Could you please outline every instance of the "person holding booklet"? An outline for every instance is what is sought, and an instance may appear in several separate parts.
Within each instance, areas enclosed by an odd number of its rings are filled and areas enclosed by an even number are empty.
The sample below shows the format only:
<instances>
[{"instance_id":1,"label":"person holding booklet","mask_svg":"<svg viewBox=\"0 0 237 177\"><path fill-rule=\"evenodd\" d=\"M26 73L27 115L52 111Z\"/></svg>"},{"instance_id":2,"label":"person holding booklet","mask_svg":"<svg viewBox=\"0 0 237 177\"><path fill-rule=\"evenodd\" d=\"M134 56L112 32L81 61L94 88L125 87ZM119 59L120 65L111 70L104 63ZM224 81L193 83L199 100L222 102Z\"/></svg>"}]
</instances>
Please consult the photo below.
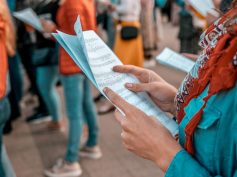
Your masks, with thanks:
<instances>
[{"instance_id":1,"label":"person holding booklet","mask_svg":"<svg viewBox=\"0 0 237 177\"><path fill-rule=\"evenodd\" d=\"M60 69L62 85L64 89L65 100L66 104L66 110L69 122L69 135L67 149L64 159L59 159L51 169L45 170L45 175L49 177L74 177L82 175L82 170L78 162L79 158L79 155L93 159L99 159L102 155L101 151L98 145L98 123L89 82L82 72L82 70L72 61L70 57L63 48L59 48L59 69ZM56 18L57 25L50 21L44 20L41 22L45 32L52 32L56 30L56 28L65 32L74 33L73 28L74 22L77 16L80 15L82 19L83 28L86 30L96 30L95 13L94 4L93 0L60 0L59 7ZM84 120L87 125L89 133L87 142L83 148L80 147L80 140Z\"/></svg>"},{"instance_id":2,"label":"person holding booklet","mask_svg":"<svg viewBox=\"0 0 237 177\"><path fill-rule=\"evenodd\" d=\"M141 83L126 83L126 88L136 93L143 92L147 92L156 105L164 111L173 114L179 125L179 142L176 141L166 128L148 115L134 106L130 104L111 89L107 87L103 90L110 100L120 111L115 111L115 116L122 127L122 131L121 136L125 147L139 156L152 161L165 172L165 177L237 177L237 135L236 131L237 125L237 27L236 19L237 9L237 0L233 1L233 8L230 10L208 28L201 37L200 41L203 51L192 70L185 78L179 90L175 88L152 71L129 65L120 65L113 68L114 72L130 74L138 78Z\"/></svg>"}]
</instances>

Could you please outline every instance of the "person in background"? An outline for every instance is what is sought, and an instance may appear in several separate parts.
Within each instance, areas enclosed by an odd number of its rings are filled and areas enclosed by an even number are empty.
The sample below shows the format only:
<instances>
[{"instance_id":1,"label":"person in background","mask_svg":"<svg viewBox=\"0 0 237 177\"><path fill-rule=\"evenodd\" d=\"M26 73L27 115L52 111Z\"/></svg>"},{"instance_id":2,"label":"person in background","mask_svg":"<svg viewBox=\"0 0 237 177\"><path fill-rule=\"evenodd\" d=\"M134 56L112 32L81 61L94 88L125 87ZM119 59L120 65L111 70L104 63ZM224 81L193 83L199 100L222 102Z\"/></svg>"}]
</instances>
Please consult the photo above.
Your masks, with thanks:
<instances>
[{"instance_id":1,"label":"person in background","mask_svg":"<svg viewBox=\"0 0 237 177\"><path fill-rule=\"evenodd\" d=\"M201 30L202 29L197 29L194 25L194 19L192 14L187 7L185 0L175 0L175 1L181 8L181 10L179 14L180 18L179 25L179 32L178 37L180 41L180 53L188 53L197 54L200 49L199 45L198 47L198 42Z\"/></svg>"},{"instance_id":2,"label":"person in background","mask_svg":"<svg viewBox=\"0 0 237 177\"><path fill-rule=\"evenodd\" d=\"M61 120L62 115L61 112L61 101L58 93L56 89L56 85L59 78L58 61L58 47L52 39L50 34L38 32L36 31L36 39L35 46L32 59L33 59L33 63L36 68L36 76L37 86L39 90L41 96L43 100L46 105L50 115L52 118L47 127L48 130L53 130L63 131L64 129ZM35 7L35 11L40 18L50 20L54 23L56 23L56 15L58 10L59 4L59 0L51 0L47 1L43 1Z\"/></svg>"},{"instance_id":3,"label":"person in background","mask_svg":"<svg viewBox=\"0 0 237 177\"><path fill-rule=\"evenodd\" d=\"M144 63L143 45L141 31L140 17L141 13L141 1L139 0L121 0L119 4L117 5L111 5L111 11L112 11L117 14L115 18L117 22L116 29L117 29L114 47L114 51L115 53L122 62L124 64L131 64L137 66L143 67Z\"/></svg>"},{"instance_id":4,"label":"person in background","mask_svg":"<svg viewBox=\"0 0 237 177\"><path fill-rule=\"evenodd\" d=\"M21 113L20 106L20 102L22 98L23 94L23 76L20 65L21 64L21 60L19 55L17 51L16 50L16 54L8 59L9 66L9 70L10 84L11 90L8 96L9 98L11 109L11 113L10 117L6 123L4 129L4 134L9 134L12 130L12 121L20 117ZM7 0L10 12L13 13L15 10L16 4L15 0Z\"/></svg>"},{"instance_id":5,"label":"person in background","mask_svg":"<svg viewBox=\"0 0 237 177\"><path fill-rule=\"evenodd\" d=\"M142 38L141 29L140 19L141 11L141 1L139 0L121 0L117 5L111 4L110 4L109 8L110 12L113 12L116 23L116 34L115 38L114 51L115 53L122 62L124 64L129 64L142 67L144 66L144 55ZM110 112L114 110L115 108L110 102L106 101L99 107L98 112L100 114L105 114Z\"/></svg>"},{"instance_id":6,"label":"person in background","mask_svg":"<svg viewBox=\"0 0 237 177\"><path fill-rule=\"evenodd\" d=\"M155 47L155 42L154 27L155 29L154 22L154 11L153 13L154 7L154 0L141 0L141 8L142 6L141 15L141 28L143 40L144 55L146 59L152 59L152 52L154 51Z\"/></svg>"},{"instance_id":7,"label":"person in background","mask_svg":"<svg viewBox=\"0 0 237 177\"><path fill-rule=\"evenodd\" d=\"M64 89L67 116L69 121L69 134L66 154L64 159L59 159L53 167L45 171L45 175L49 177L74 177L82 175L82 170L78 162L79 156L94 159L99 159L102 155L101 151L98 145L98 122L89 82L78 66L74 62L62 47L60 47L59 54L59 65L61 76L62 85ZM74 29L74 24L79 14L81 21L83 30L96 30L95 4L93 0L61 0L56 19L57 25L46 20L41 22L46 32L53 32L56 28L61 31L71 34L75 34ZM83 120L84 118L88 128L88 133L89 131L88 139L85 146L81 149L79 145L82 132ZM80 148L80 154L78 153Z\"/></svg>"},{"instance_id":8,"label":"person in background","mask_svg":"<svg viewBox=\"0 0 237 177\"><path fill-rule=\"evenodd\" d=\"M33 114L29 116L26 118L26 122L31 123L41 122L50 120L49 116L49 112L45 103L40 93L39 89L37 85L37 76L36 68L33 62L33 58L36 35L35 30L34 30L30 27L19 21L17 21L17 48L23 65L28 77L30 82L30 86L29 93L33 96L37 96L38 100L38 106L34 108ZM42 1L40 0L18 0L20 1L16 1L16 11L21 10L30 7L33 9L35 9L37 5Z\"/></svg>"},{"instance_id":9,"label":"person in background","mask_svg":"<svg viewBox=\"0 0 237 177\"><path fill-rule=\"evenodd\" d=\"M9 103L7 95L9 93L8 74L8 56L14 56L16 52L15 51L16 46L15 45L15 30L6 1L4 0L0 0L0 54L0 176L2 177L6 177L6 174L8 174L7 170L13 169L11 167L7 168L4 164L9 164L7 165L11 166L10 162L8 162L8 158L6 158L7 155L5 150L3 148L3 136L2 138L3 129L4 125L9 117L11 112ZM13 172L9 174L14 174Z\"/></svg>"}]
</instances>

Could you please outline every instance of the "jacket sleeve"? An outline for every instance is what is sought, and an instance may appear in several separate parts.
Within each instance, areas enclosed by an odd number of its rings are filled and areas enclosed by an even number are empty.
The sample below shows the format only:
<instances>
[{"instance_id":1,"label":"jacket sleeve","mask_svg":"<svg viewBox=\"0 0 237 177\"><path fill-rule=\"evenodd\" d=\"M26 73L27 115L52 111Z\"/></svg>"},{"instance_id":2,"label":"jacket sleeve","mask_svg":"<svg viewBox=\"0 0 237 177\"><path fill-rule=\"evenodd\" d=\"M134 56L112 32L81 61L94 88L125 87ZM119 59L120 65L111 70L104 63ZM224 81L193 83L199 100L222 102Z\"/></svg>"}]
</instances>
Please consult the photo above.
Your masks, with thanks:
<instances>
[{"instance_id":1,"label":"jacket sleeve","mask_svg":"<svg viewBox=\"0 0 237 177\"><path fill-rule=\"evenodd\" d=\"M210 172L209 172L202 166L184 150L181 150L174 158L166 172L165 177L224 177L219 175L215 176L211 175ZM236 170L233 177L237 177L237 168Z\"/></svg>"}]
</instances>

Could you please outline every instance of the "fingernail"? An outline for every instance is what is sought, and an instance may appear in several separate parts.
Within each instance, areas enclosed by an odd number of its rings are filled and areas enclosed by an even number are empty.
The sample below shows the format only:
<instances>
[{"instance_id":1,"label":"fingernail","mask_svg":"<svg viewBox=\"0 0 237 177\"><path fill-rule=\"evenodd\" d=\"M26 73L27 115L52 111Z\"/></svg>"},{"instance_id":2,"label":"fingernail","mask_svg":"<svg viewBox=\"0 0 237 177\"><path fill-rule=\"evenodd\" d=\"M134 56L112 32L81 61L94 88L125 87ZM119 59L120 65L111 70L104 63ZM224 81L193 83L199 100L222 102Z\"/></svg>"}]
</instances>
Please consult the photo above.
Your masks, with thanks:
<instances>
[{"instance_id":1,"label":"fingernail","mask_svg":"<svg viewBox=\"0 0 237 177\"><path fill-rule=\"evenodd\" d=\"M116 70L117 66L115 66L111 69L114 71Z\"/></svg>"},{"instance_id":2,"label":"fingernail","mask_svg":"<svg viewBox=\"0 0 237 177\"><path fill-rule=\"evenodd\" d=\"M106 95L108 91L108 88L106 86L103 90L103 91Z\"/></svg>"},{"instance_id":3,"label":"fingernail","mask_svg":"<svg viewBox=\"0 0 237 177\"><path fill-rule=\"evenodd\" d=\"M132 88L133 86L134 85L130 83L126 83L126 87L128 88Z\"/></svg>"}]
</instances>

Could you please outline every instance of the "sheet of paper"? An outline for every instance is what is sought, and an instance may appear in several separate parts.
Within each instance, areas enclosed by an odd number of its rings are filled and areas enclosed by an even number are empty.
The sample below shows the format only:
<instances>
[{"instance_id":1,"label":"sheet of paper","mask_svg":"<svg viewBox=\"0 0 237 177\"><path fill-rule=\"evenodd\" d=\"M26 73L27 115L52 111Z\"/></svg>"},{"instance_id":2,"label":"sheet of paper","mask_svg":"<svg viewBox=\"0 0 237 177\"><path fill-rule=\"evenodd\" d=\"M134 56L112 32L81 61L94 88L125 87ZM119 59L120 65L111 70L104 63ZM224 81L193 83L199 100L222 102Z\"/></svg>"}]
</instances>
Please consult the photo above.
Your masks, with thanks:
<instances>
[{"instance_id":1,"label":"sheet of paper","mask_svg":"<svg viewBox=\"0 0 237 177\"><path fill-rule=\"evenodd\" d=\"M162 64L165 65L172 67L179 70L183 71L187 73L190 72L193 67L195 63L195 62L179 54L168 48L165 48L156 58L157 61Z\"/></svg>"},{"instance_id":2,"label":"sheet of paper","mask_svg":"<svg viewBox=\"0 0 237 177\"><path fill-rule=\"evenodd\" d=\"M137 83L138 81L136 78L130 75L126 74L117 73L112 71L113 66L122 65L121 61L117 57L111 50L97 35L94 31L84 31L83 34L85 42L86 49L88 56L88 61L97 84L99 89L103 94L103 90L106 86L110 88L117 93L124 99L129 103L135 106L144 112L148 115L156 118L174 135L178 133L178 126L175 121L171 119L154 104L147 94L143 93L139 93L139 94L132 92L125 88L125 83Z\"/></svg>"},{"instance_id":3,"label":"sheet of paper","mask_svg":"<svg viewBox=\"0 0 237 177\"><path fill-rule=\"evenodd\" d=\"M77 36L69 35L58 31L58 33L53 35L56 39L68 53L79 67L82 69L87 76L103 95L103 91L104 87L109 87L117 93L128 102L143 111L148 115L156 118L175 136L178 132L178 126L176 122L171 119L154 104L147 94L143 93L138 94L130 91L125 88L125 83L130 82L130 83L139 82L136 78L130 75L112 72L112 67L116 65L122 65L122 63L110 49L97 35L94 31L90 31L82 32L81 26L79 18L75 24L74 28Z\"/></svg>"},{"instance_id":4,"label":"sheet of paper","mask_svg":"<svg viewBox=\"0 0 237 177\"><path fill-rule=\"evenodd\" d=\"M14 12L13 15L15 17L21 21L31 26L37 30L39 31L43 31L43 27L42 26L39 18L36 14L31 8L29 8L16 12Z\"/></svg>"},{"instance_id":5,"label":"sheet of paper","mask_svg":"<svg viewBox=\"0 0 237 177\"><path fill-rule=\"evenodd\" d=\"M205 17L206 17L208 12L213 13L214 13L213 11L213 10L215 7L212 1L213 0L188 0L188 1L192 7L198 11L199 13ZM216 14L212 14L214 15Z\"/></svg>"},{"instance_id":6,"label":"sheet of paper","mask_svg":"<svg viewBox=\"0 0 237 177\"><path fill-rule=\"evenodd\" d=\"M54 33L52 34L59 43L70 56L74 61L82 70L85 74L91 81L94 85L96 87L98 87L96 83L92 73L90 69L90 67L88 63L85 55L78 39L77 36L73 35L69 35L62 32L58 31L58 33Z\"/></svg>"}]
</instances>

